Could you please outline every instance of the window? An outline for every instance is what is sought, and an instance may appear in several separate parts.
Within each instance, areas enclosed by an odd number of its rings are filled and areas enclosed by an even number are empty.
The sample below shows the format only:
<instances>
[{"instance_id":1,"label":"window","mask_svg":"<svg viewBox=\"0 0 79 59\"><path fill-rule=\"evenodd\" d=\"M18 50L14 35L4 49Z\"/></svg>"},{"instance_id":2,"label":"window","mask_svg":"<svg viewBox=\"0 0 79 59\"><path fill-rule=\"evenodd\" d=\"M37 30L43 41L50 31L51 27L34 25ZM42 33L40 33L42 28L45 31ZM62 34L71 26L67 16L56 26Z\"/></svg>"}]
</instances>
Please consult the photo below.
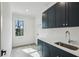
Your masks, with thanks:
<instances>
[{"instance_id":1,"label":"window","mask_svg":"<svg viewBox=\"0 0 79 59\"><path fill-rule=\"evenodd\" d=\"M15 24L16 22L15 27L15 35L18 36L23 36L24 34L24 21L22 20L16 20Z\"/></svg>"}]
</instances>

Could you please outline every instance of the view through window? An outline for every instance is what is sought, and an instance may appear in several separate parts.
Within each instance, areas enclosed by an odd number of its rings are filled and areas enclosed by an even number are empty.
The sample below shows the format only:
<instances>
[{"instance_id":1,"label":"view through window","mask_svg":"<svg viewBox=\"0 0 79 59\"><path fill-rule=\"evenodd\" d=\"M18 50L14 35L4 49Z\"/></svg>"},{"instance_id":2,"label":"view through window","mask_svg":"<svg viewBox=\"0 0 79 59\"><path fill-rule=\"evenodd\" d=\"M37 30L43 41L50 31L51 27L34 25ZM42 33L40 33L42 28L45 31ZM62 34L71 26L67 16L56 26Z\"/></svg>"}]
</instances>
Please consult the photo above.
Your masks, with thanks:
<instances>
[{"instance_id":1,"label":"view through window","mask_svg":"<svg viewBox=\"0 0 79 59\"><path fill-rule=\"evenodd\" d=\"M16 22L15 29L15 35L18 36L23 36L24 34L24 21L22 20L16 20L15 24Z\"/></svg>"}]
</instances>

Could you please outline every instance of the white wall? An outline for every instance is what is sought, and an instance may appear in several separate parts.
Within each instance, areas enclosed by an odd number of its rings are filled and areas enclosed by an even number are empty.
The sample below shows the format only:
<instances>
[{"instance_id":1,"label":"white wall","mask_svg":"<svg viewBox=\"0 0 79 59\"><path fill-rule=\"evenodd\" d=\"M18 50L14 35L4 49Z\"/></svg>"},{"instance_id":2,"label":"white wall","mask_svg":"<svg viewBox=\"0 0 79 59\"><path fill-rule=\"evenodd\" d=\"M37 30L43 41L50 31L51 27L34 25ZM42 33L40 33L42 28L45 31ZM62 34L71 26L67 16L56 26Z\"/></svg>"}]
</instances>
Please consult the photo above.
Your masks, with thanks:
<instances>
[{"instance_id":1,"label":"white wall","mask_svg":"<svg viewBox=\"0 0 79 59\"><path fill-rule=\"evenodd\" d=\"M35 22L36 26L36 39L40 38L41 40L45 40L44 39L48 41L54 42L58 41L62 41L67 42L68 41L65 36L65 32L68 30L69 30L71 35L69 36L71 36L71 40L75 41L79 43L79 27L75 27L65 28L52 28L46 29L42 29L42 13L38 15L36 19L36 24ZM48 9L51 5L47 7ZM45 10L46 10L46 9L45 8ZM37 35L38 34L40 35Z\"/></svg>"},{"instance_id":2,"label":"white wall","mask_svg":"<svg viewBox=\"0 0 79 59\"><path fill-rule=\"evenodd\" d=\"M41 36L43 35L43 37L44 35L40 33L44 33L42 31L42 11L43 12L49 8L57 2L51 2L46 6L42 8L44 8L41 12L41 13L38 14L35 19L35 34L36 44L37 42L38 36L42 35ZM46 36L46 33L45 34Z\"/></svg>"},{"instance_id":3,"label":"white wall","mask_svg":"<svg viewBox=\"0 0 79 59\"><path fill-rule=\"evenodd\" d=\"M12 14L10 10L10 6L8 2L2 2L1 7L1 11L2 21L1 19L2 24L0 25L2 25L1 30L1 49L3 49L7 51L6 53L8 53L4 56L10 56L10 55L12 48Z\"/></svg>"},{"instance_id":4,"label":"white wall","mask_svg":"<svg viewBox=\"0 0 79 59\"><path fill-rule=\"evenodd\" d=\"M13 23L12 28L13 26L12 30L13 28L12 33L13 33L12 42L13 47L15 47L21 45L25 45L35 43L35 18L34 18L30 16L22 15L17 13L13 13L13 15L12 19ZM15 36L15 20L18 18L20 18L24 20L24 36Z\"/></svg>"}]
</instances>

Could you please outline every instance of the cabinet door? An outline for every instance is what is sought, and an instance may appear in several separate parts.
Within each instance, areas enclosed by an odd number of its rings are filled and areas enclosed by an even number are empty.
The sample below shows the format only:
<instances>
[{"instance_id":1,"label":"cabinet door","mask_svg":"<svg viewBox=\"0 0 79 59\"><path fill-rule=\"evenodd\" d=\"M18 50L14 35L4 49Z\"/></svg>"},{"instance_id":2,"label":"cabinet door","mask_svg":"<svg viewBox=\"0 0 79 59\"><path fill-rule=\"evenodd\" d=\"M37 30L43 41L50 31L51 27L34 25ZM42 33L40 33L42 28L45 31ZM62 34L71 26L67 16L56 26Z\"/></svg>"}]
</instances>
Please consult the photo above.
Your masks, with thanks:
<instances>
[{"instance_id":1,"label":"cabinet door","mask_svg":"<svg viewBox=\"0 0 79 59\"><path fill-rule=\"evenodd\" d=\"M57 56L58 51L57 53L57 48L51 45L49 46L50 48L50 57L57 57L58 55Z\"/></svg>"},{"instance_id":2,"label":"cabinet door","mask_svg":"<svg viewBox=\"0 0 79 59\"><path fill-rule=\"evenodd\" d=\"M38 52L40 55L41 57L42 55L43 50L42 52L43 45L42 41L38 39L38 43L37 48L38 48Z\"/></svg>"},{"instance_id":3,"label":"cabinet door","mask_svg":"<svg viewBox=\"0 0 79 59\"><path fill-rule=\"evenodd\" d=\"M55 52L56 56L61 57L76 57L76 56L65 51L59 48L55 47Z\"/></svg>"},{"instance_id":4,"label":"cabinet door","mask_svg":"<svg viewBox=\"0 0 79 59\"><path fill-rule=\"evenodd\" d=\"M65 27L69 27L69 14L68 16L69 13L68 8L69 10L68 6L68 2L65 2Z\"/></svg>"},{"instance_id":5,"label":"cabinet door","mask_svg":"<svg viewBox=\"0 0 79 59\"><path fill-rule=\"evenodd\" d=\"M50 47L50 56L53 57L78 57L65 51L56 47L52 45L48 46Z\"/></svg>"},{"instance_id":6,"label":"cabinet door","mask_svg":"<svg viewBox=\"0 0 79 59\"><path fill-rule=\"evenodd\" d=\"M61 3L59 3L55 4L56 16L56 27L65 27L66 23L65 25L65 2Z\"/></svg>"},{"instance_id":7,"label":"cabinet door","mask_svg":"<svg viewBox=\"0 0 79 59\"><path fill-rule=\"evenodd\" d=\"M76 56L65 51L58 48L58 53L59 51L58 56L61 57L76 57Z\"/></svg>"},{"instance_id":8,"label":"cabinet door","mask_svg":"<svg viewBox=\"0 0 79 59\"><path fill-rule=\"evenodd\" d=\"M71 27L75 26L79 26L79 2L69 2L69 26Z\"/></svg>"},{"instance_id":9,"label":"cabinet door","mask_svg":"<svg viewBox=\"0 0 79 59\"><path fill-rule=\"evenodd\" d=\"M48 44L44 42L43 43L43 57L50 57L50 53L49 50L50 52L49 48L49 44Z\"/></svg>"},{"instance_id":10,"label":"cabinet door","mask_svg":"<svg viewBox=\"0 0 79 59\"><path fill-rule=\"evenodd\" d=\"M49 22L48 27L51 28L55 28L56 27L55 24L56 23L55 20L55 7L53 5L52 7L48 9L48 20Z\"/></svg>"},{"instance_id":11,"label":"cabinet door","mask_svg":"<svg viewBox=\"0 0 79 59\"><path fill-rule=\"evenodd\" d=\"M48 22L47 11L45 11L44 13L43 11L42 18L42 28L48 28Z\"/></svg>"}]
</instances>

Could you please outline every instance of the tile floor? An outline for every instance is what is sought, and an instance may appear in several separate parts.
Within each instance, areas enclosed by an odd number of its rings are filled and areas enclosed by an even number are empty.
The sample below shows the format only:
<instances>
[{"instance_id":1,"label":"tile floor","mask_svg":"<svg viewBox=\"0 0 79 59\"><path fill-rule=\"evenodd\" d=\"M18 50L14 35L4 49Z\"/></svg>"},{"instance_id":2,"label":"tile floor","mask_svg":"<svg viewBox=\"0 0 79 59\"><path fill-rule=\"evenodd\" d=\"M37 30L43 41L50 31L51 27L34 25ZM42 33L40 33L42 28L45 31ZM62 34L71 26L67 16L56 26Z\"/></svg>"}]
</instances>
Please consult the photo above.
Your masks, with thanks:
<instances>
[{"instance_id":1,"label":"tile floor","mask_svg":"<svg viewBox=\"0 0 79 59\"><path fill-rule=\"evenodd\" d=\"M37 50L36 45L27 45L29 46L25 46L14 48L13 48L11 53L11 57L40 57L40 56Z\"/></svg>"}]
</instances>

